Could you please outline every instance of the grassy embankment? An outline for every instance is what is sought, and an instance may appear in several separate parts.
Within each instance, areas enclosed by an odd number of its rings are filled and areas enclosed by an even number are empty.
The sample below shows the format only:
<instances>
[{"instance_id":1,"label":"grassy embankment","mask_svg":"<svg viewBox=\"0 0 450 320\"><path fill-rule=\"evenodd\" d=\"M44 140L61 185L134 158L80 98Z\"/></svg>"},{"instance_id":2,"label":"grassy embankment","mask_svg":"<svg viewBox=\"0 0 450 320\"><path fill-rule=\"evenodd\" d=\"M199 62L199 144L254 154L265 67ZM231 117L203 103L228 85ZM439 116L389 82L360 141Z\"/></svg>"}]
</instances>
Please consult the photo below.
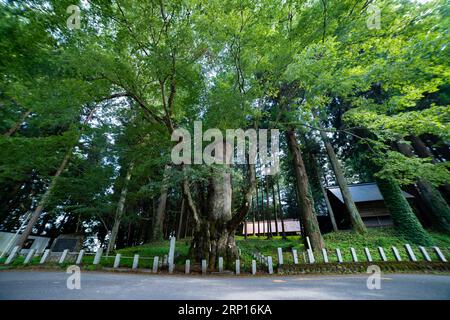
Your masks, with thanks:
<instances>
[{"instance_id":1,"label":"grassy embankment","mask_svg":"<svg viewBox=\"0 0 450 320\"><path fill-rule=\"evenodd\" d=\"M381 260L376 247L383 247L389 261L395 260L390 246L397 246L403 261L409 261L404 245L407 241L397 235L393 228L379 228L375 229L369 229L367 235L358 235L352 232L344 231L333 233L325 234L324 238L330 262L338 261L334 249L339 248L345 261L351 262L350 246L355 248L360 261L366 261L363 249L369 247L374 261ZM285 241L279 236L274 236L271 240L264 237L250 237L246 239L240 235L236 239L241 252L241 268L244 272L250 269L253 252L258 252L266 256L272 256L275 265L277 261L277 248L282 247L285 264L293 263L292 249L297 249L300 262L305 262L304 251L304 246L299 236L289 236ZM86 254L83 259L83 265L89 269L97 269L103 267L112 267L114 262L114 255L119 252L122 256L120 266L125 267L131 267L134 254L140 254L139 268L151 269L153 262L155 255L161 258L169 252L169 240L116 250L107 257L103 257L99 266L93 266L92 263L94 258L94 254ZM175 261L177 265L183 265L188 255L190 239L177 240ZM430 232L434 240L434 245L439 246L449 261L450 235ZM22 267L24 257L19 257L12 263L12 267ZM425 260L417 246L412 245L419 261ZM427 249L433 261L438 261L438 257L433 250ZM319 253L315 253L317 262L321 262L323 256ZM38 265L40 258L35 257L30 265ZM6 259L2 257L0 264Z\"/></svg>"},{"instance_id":2,"label":"grassy embankment","mask_svg":"<svg viewBox=\"0 0 450 320\"><path fill-rule=\"evenodd\" d=\"M388 260L394 261L394 256L390 246L396 246L403 260L409 260L404 245L407 241L400 236L398 236L393 228L378 228L376 229L369 229L367 235L359 235L352 232L344 231L333 233L325 234L324 238L330 262L338 261L334 249L339 248L345 261L352 261L350 247L355 248L359 261L366 261L363 249L367 246L370 250L374 261L381 260L377 250L379 246L384 248ZM279 236L274 236L271 240L264 237L254 237L252 236L245 239L241 236L236 237L238 246L241 250L241 262L243 270L248 270L251 264L252 256L252 252L258 252L268 256L272 256L275 264L277 260L277 248L282 247L285 263L293 263L292 249L297 249L300 262L305 261L303 244L299 236L289 236L285 241ZM168 253L169 241L153 243L140 246L122 249L117 251L124 256L132 256L137 253L142 257L146 257L163 256ZM442 251L450 261L450 256L448 248L450 247L450 235L446 235L434 232L430 232L436 246L440 247ZM190 239L184 239L176 243L176 264L183 264L188 254ZM411 245L419 261L424 260L422 255L417 246ZM438 257L433 250L428 249L430 256L434 261L438 261ZM316 254L316 261L322 262L322 254Z\"/></svg>"}]
</instances>

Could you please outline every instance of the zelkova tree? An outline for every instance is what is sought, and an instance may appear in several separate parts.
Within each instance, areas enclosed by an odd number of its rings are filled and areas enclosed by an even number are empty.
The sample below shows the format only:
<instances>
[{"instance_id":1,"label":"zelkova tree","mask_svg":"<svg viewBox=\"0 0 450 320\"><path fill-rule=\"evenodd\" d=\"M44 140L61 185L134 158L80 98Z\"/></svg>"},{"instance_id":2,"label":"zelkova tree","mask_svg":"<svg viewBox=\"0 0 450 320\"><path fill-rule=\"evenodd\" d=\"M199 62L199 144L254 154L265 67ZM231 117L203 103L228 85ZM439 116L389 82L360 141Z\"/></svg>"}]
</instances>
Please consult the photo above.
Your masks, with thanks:
<instances>
[{"instance_id":1,"label":"zelkova tree","mask_svg":"<svg viewBox=\"0 0 450 320\"><path fill-rule=\"evenodd\" d=\"M17 225L17 217L30 208L34 214L21 239L22 244L32 230L43 231L50 224L51 234L82 229L86 224L103 245L112 226L109 248L161 239L177 228L179 234L186 216L185 234L194 233L189 254L196 260L206 259L212 269L221 255L229 266L238 256L235 233L255 203L259 234L271 236L273 230L260 230L260 220L283 219L277 176L278 204L274 189L270 201L270 177L263 175L264 164L255 165L251 146L243 147L241 163L231 161L231 154L239 148L226 138L226 130L280 129L283 150L279 154L284 166L282 173L283 199L288 205L287 213L301 221L302 241L308 236L314 251L324 247L310 184L318 191L320 167L308 176L305 140L323 141L354 230L364 234L365 228L347 187L347 181L377 180L397 230L413 242L429 244L429 238L399 188L422 180L422 194L430 204L444 204L436 189L449 181L445 151L436 162L428 156L410 157L393 150L392 146L411 137L435 137L442 142L448 141L448 92L448 50L445 0L422 3L398 0L376 2L383 13L380 29L367 25L369 2L356 2L352 0L307 2L260 0L201 1L195 0L149 1L83 1L79 3L81 18L80 28L68 28L66 7L74 4L69 0L2 2L0 30L0 146L0 184L5 191L0 196L0 217L6 217L8 225ZM87 143L92 137L71 129L74 123L80 125L80 113L96 104L100 108L90 127L109 142ZM97 178L79 170L83 167L106 169L101 182L76 197L77 186L69 182ZM175 163L170 153L180 144L185 145L186 159ZM203 156L220 161L205 161L190 154L198 148ZM91 200L102 204L98 213L85 205ZM195 144L197 122L203 126L203 136ZM356 154L366 161L367 168L351 158ZM173 211L184 208L179 221ZM106 118L110 129L99 129Z\"/></svg>"},{"instance_id":2,"label":"zelkova tree","mask_svg":"<svg viewBox=\"0 0 450 320\"><path fill-rule=\"evenodd\" d=\"M81 74L97 74L97 78L110 83L111 89L129 98L135 106L139 107L148 121L163 125L171 136L177 128L184 126L197 117L199 108L198 102L202 94L201 62L207 50L205 42L201 37L205 30L198 16L201 11L201 5L177 1L168 4L158 3L143 3L139 9L130 1L123 1L113 5L100 5L91 7L91 13L102 17L102 26L95 24L91 26L93 29L114 30L122 46L111 45L107 35L100 37L91 32L78 35L77 41L83 43L85 59L78 66ZM185 163L178 166L182 177L181 183L185 204L194 222L194 236L193 249L197 258L207 258L213 267L217 256L216 252L230 261L238 255L234 239L234 232L244 218L248 210L253 192L252 165L248 165L249 183L244 192L243 203L233 215L231 204L231 186L230 173L225 170L210 169L208 184L208 207L209 217L204 217L196 202L196 196L192 191L187 171L191 169ZM239 89L235 90L236 106L241 114L248 111L242 98L244 94L241 65L236 61ZM141 14L143 6L150 15ZM225 142L217 141L222 147L226 150ZM239 31L239 24L231 26ZM224 128L229 125L223 123L218 126ZM94 66L89 61L96 61ZM240 124L233 124L232 128ZM225 37L224 41L231 40ZM103 49L98 50L97 45Z\"/></svg>"}]
</instances>

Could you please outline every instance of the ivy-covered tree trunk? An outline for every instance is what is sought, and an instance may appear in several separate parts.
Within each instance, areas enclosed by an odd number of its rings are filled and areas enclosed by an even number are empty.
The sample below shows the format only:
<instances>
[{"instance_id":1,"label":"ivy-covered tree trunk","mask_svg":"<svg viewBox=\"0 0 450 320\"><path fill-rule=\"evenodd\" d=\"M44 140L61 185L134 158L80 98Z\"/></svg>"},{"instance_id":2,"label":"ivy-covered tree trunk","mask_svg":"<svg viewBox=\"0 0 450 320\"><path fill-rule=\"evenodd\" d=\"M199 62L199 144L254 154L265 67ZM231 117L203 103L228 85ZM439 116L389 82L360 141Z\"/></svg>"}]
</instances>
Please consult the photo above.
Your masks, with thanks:
<instances>
[{"instance_id":1,"label":"ivy-covered tree trunk","mask_svg":"<svg viewBox=\"0 0 450 320\"><path fill-rule=\"evenodd\" d=\"M420 157L423 158L429 158L431 159L433 163L438 163L434 155L428 148L424 142L420 137L413 135L412 135L408 138L412 141L412 145L416 154ZM446 182L441 186L441 190L443 194L443 195L446 199L446 203L450 205L450 183Z\"/></svg>"},{"instance_id":2,"label":"ivy-covered tree trunk","mask_svg":"<svg viewBox=\"0 0 450 320\"><path fill-rule=\"evenodd\" d=\"M304 230L304 235L309 237L313 250L319 250L324 248L324 242L320 230L314 207L313 200L305 167L298 143L296 138L294 129L289 129L286 133L287 142L293 159L293 163L296 180L296 186L300 212L300 217Z\"/></svg>"},{"instance_id":3,"label":"ivy-covered tree trunk","mask_svg":"<svg viewBox=\"0 0 450 320\"><path fill-rule=\"evenodd\" d=\"M446 232L450 233L450 208L440 192L428 181L425 179L421 178L416 181L417 188L419 192L421 198L427 209L426 213L430 220L432 224L433 229L440 231ZM408 157L414 157L413 149L412 149L411 145L404 143L397 143L398 150L403 154Z\"/></svg>"},{"instance_id":4,"label":"ivy-covered tree trunk","mask_svg":"<svg viewBox=\"0 0 450 320\"><path fill-rule=\"evenodd\" d=\"M381 178L377 177L376 180L380 191L384 199L384 202L389 211L395 227L396 229L404 238L413 243L423 245L432 245L432 239L420 223L418 219L413 212L407 200L403 195L399 185L393 178Z\"/></svg>"},{"instance_id":5,"label":"ivy-covered tree trunk","mask_svg":"<svg viewBox=\"0 0 450 320\"><path fill-rule=\"evenodd\" d=\"M432 226L434 230L450 233L450 209L445 200L437 189L433 187L431 183L424 179L419 179L417 182L417 186L422 199L429 210L428 215L432 223Z\"/></svg>"},{"instance_id":6,"label":"ivy-covered tree trunk","mask_svg":"<svg viewBox=\"0 0 450 320\"><path fill-rule=\"evenodd\" d=\"M360 234L364 234L367 230L365 225L353 200L347 184L347 182L344 176L342 168L337 158L333 148L325 132L321 131L320 130L320 134L325 145L326 150L331 164L344 201L347 211L348 217L354 231Z\"/></svg>"}]
</instances>

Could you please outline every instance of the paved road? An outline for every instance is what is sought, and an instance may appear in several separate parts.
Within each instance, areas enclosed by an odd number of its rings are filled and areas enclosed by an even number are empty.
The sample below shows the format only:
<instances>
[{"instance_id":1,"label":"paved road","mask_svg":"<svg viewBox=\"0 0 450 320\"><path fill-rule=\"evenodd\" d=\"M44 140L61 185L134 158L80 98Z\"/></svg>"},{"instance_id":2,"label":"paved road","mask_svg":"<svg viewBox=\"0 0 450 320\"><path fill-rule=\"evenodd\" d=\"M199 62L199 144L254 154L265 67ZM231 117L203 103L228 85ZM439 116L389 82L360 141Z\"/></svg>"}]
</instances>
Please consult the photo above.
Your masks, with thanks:
<instances>
[{"instance_id":1,"label":"paved road","mask_svg":"<svg viewBox=\"0 0 450 320\"><path fill-rule=\"evenodd\" d=\"M450 276L442 275L417 275L393 274L383 276L380 290L368 290L366 284L367 277L363 275L343 276L306 276L262 277L178 276L142 274L127 274L92 272L81 272L81 289L68 290L66 284L69 274L57 271L1 271L0 276L0 299L162 299L166 300L175 299L319 299L441 299L450 300Z\"/></svg>"}]
</instances>

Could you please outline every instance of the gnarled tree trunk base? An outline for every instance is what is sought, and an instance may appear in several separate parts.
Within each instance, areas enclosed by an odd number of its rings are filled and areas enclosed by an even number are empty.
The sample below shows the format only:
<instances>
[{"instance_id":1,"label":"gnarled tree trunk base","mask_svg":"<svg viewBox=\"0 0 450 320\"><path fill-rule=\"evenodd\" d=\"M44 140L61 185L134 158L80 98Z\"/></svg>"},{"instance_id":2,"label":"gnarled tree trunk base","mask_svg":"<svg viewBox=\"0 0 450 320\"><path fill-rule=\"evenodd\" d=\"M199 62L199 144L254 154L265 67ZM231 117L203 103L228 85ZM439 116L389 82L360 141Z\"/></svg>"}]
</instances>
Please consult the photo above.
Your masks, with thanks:
<instances>
[{"instance_id":1,"label":"gnarled tree trunk base","mask_svg":"<svg viewBox=\"0 0 450 320\"><path fill-rule=\"evenodd\" d=\"M218 263L218 258L221 257L224 259L224 267L231 269L235 260L239 257L238 249L236 244L234 231L229 231L226 227L226 223L222 222L206 222L200 227L199 231L194 234L190 249L189 256L196 261L201 262L201 260L205 259L209 270L215 270Z\"/></svg>"}]
</instances>

